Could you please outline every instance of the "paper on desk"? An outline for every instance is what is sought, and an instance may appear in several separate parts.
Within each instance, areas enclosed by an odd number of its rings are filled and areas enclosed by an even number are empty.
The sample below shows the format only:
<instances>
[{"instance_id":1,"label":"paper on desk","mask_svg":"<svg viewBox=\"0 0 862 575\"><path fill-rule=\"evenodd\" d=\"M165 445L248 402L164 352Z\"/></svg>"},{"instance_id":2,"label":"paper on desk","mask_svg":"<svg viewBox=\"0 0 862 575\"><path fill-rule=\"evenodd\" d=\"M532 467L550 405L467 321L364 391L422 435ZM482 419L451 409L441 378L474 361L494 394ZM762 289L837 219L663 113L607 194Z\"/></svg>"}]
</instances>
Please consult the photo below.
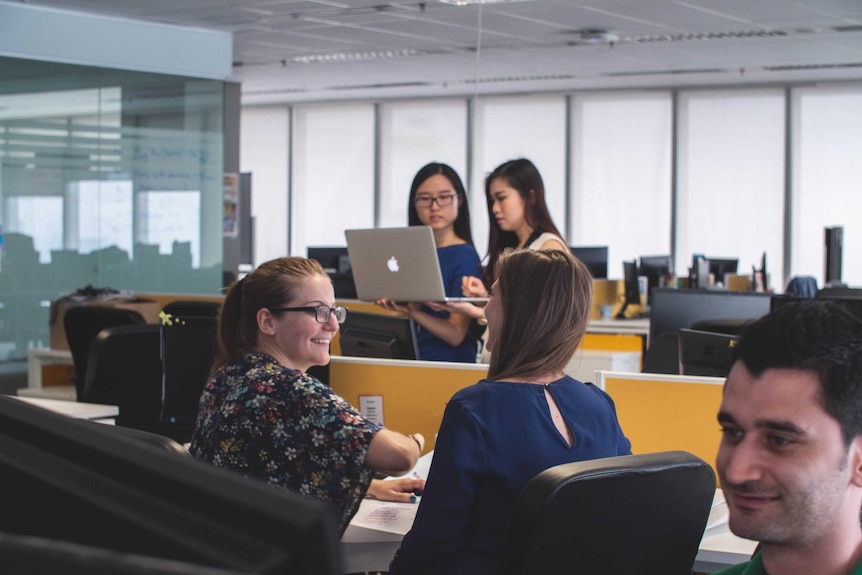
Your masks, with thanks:
<instances>
[{"instance_id":1,"label":"paper on desk","mask_svg":"<svg viewBox=\"0 0 862 575\"><path fill-rule=\"evenodd\" d=\"M706 530L708 531L719 526L726 524L728 521L728 508L723 493L722 489L717 489L715 493L713 503L707 523Z\"/></svg>"},{"instance_id":2,"label":"paper on desk","mask_svg":"<svg viewBox=\"0 0 862 575\"><path fill-rule=\"evenodd\" d=\"M418 503L405 503L389 502L365 499L351 521L350 525L363 528L404 535L411 529L418 507Z\"/></svg>"},{"instance_id":3,"label":"paper on desk","mask_svg":"<svg viewBox=\"0 0 862 575\"><path fill-rule=\"evenodd\" d=\"M380 501L365 498L349 524L353 526L403 535L409 531L413 524L418 506L418 501L414 503L403 503ZM427 478L433 456L433 450L420 458L414 468L409 472L401 476L386 478L388 479L411 478Z\"/></svg>"}]
</instances>

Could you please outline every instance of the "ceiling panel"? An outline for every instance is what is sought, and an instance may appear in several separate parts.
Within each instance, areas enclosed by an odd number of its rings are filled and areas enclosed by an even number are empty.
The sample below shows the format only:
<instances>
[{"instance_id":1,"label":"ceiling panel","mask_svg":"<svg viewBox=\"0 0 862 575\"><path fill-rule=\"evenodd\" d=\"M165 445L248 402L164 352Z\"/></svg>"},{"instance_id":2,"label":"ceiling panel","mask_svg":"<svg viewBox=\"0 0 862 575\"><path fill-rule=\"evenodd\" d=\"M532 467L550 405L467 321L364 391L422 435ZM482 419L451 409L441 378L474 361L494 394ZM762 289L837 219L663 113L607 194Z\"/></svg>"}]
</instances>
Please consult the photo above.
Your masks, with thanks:
<instances>
[{"instance_id":1,"label":"ceiling panel","mask_svg":"<svg viewBox=\"0 0 862 575\"><path fill-rule=\"evenodd\" d=\"M241 83L244 104L374 97L378 98L631 87L862 79L862 0L528 0L460 7L434 0L150 0L139 2L113 0L29 0L29 4L188 26L207 27L234 32L234 79ZM581 35L584 30L606 31L617 38ZM774 66L799 66L800 70L771 71ZM294 59L321 56L312 63L298 63Z\"/></svg>"}]
</instances>

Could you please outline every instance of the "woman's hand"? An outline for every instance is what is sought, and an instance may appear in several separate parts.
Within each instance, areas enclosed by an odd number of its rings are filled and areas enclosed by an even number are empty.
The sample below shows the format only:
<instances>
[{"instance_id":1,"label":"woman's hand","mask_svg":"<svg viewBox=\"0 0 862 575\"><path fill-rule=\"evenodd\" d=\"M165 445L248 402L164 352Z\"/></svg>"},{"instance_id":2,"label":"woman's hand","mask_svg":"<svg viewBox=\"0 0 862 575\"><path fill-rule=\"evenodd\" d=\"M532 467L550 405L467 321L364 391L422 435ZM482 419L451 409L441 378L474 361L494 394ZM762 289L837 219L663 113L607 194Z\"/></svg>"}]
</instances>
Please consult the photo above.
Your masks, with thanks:
<instances>
[{"instance_id":1,"label":"woman's hand","mask_svg":"<svg viewBox=\"0 0 862 575\"><path fill-rule=\"evenodd\" d=\"M402 304L384 298L376 301L375 303L388 310L404 314L408 317L413 317L413 313L418 309L418 304L412 303Z\"/></svg>"},{"instance_id":2,"label":"woman's hand","mask_svg":"<svg viewBox=\"0 0 862 575\"><path fill-rule=\"evenodd\" d=\"M488 297L489 295L484 284L480 278L472 276L463 276L462 281L462 293L468 297Z\"/></svg>"},{"instance_id":3,"label":"woman's hand","mask_svg":"<svg viewBox=\"0 0 862 575\"><path fill-rule=\"evenodd\" d=\"M484 317L484 312L483 307L470 302L426 302L427 306L437 311L447 311L451 313L458 313L474 319L478 319Z\"/></svg>"},{"instance_id":4,"label":"woman's hand","mask_svg":"<svg viewBox=\"0 0 862 575\"><path fill-rule=\"evenodd\" d=\"M366 493L366 497L383 501L404 502L408 503L416 501L416 496L421 495L425 485L425 480L417 478L401 478L403 479L383 480L373 479Z\"/></svg>"}]
</instances>

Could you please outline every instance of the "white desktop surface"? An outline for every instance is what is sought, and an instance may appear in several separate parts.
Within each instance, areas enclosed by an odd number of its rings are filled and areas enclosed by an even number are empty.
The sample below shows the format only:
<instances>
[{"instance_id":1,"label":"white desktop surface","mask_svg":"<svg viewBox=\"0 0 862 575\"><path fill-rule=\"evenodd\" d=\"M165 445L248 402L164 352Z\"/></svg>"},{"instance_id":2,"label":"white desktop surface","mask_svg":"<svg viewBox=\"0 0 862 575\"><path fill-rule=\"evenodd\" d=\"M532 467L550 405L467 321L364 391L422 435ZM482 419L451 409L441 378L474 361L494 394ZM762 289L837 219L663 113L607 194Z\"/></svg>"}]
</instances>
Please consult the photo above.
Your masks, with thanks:
<instances>
[{"instance_id":1,"label":"white desktop surface","mask_svg":"<svg viewBox=\"0 0 862 575\"><path fill-rule=\"evenodd\" d=\"M118 406L110 405L86 403L55 399L15 396L9 396L14 398L42 408L74 418L101 421L107 423L113 423L119 412Z\"/></svg>"},{"instance_id":2,"label":"white desktop surface","mask_svg":"<svg viewBox=\"0 0 862 575\"><path fill-rule=\"evenodd\" d=\"M417 504L384 502L365 499L340 540L345 573L350 573L388 570L389 563L400 545L401 540L407 529L402 532L385 525L370 527L369 516L374 516L378 523L385 523L387 516L403 523L404 517L415 517ZM695 560L694 571L707 573L747 561L754 552L756 542L738 537L729 531L727 523L727 509L722 492L718 488L705 533Z\"/></svg>"},{"instance_id":3,"label":"white desktop surface","mask_svg":"<svg viewBox=\"0 0 862 575\"><path fill-rule=\"evenodd\" d=\"M649 333L650 322L648 318L635 318L633 319L624 319L590 320L587 327L587 333L599 333L626 334L647 336Z\"/></svg>"}]
</instances>

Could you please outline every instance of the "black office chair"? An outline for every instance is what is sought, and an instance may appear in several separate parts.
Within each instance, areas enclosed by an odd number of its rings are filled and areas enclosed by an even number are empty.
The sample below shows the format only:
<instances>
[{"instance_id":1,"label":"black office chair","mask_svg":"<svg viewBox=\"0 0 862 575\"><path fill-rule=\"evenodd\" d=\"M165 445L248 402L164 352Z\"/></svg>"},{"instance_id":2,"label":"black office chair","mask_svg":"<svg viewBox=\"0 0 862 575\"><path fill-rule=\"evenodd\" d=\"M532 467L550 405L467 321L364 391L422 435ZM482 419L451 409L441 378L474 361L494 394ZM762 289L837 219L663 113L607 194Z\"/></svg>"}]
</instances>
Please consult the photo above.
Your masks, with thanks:
<instances>
[{"instance_id":1,"label":"black office chair","mask_svg":"<svg viewBox=\"0 0 862 575\"><path fill-rule=\"evenodd\" d=\"M102 330L91 343L83 389L78 401L116 405L120 408L116 424L120 426L160 433L162 425L160 419L162 395L162 367L160 353L160 324L141 324L115 327Z\"/></svg>"},{"instance_id":2,"label":"black office chair","mask_svg":"<svg viewBox=\"0 0 862 575\"><path fill-rule=\"evenodd\" d=\"M147 445L165 451L185 457L191 457L190 452L182 445L173 439L161 434L151 432L133 428L118 426L111 426L112 432L132 439L136 443L142 445ZM98 423L92 422L95 424L102 425Z\"/></svg>"},{"instance_id":3,"label":"black office chair","mask_svg":"<svg viewBox=\"0 0 862 575\"><path fill-rule=\"evenodd\" d=\"M162 391L161 422L168 435L181 443L190 441L197 416L199 400L209 376L217 351L217 335L218 323L215 317L179 316L181 321L161 325Z\"/></svg>"},{"instance_id":4,"label":"black office chair","mask_svg":"<svg viewBox=\"0 0 862 575\"><path fill-rule=\"evenodd\" d=\"M706 462L686 452L673 451L609 458L564 464L545 470L530 481L520 494L499 557L497 575L560 574L608 574L661 573L665 575L690 575L711 509L716 483L714 471Z\"/></svg>"},{"instance_id":5,"label":"black office chair","mask_svg":"<svg viewBox=\"0 0 862 575\"><path fill-rule=\"evenodd\" d=\"M74 364L74 382L78 397L83 397L83 390L91 344L102 329L116 326L144 324L146 319L137 311L101 305L81 305L67 309L63 319L65 333Z\"/></svg>"}]
</instances>

